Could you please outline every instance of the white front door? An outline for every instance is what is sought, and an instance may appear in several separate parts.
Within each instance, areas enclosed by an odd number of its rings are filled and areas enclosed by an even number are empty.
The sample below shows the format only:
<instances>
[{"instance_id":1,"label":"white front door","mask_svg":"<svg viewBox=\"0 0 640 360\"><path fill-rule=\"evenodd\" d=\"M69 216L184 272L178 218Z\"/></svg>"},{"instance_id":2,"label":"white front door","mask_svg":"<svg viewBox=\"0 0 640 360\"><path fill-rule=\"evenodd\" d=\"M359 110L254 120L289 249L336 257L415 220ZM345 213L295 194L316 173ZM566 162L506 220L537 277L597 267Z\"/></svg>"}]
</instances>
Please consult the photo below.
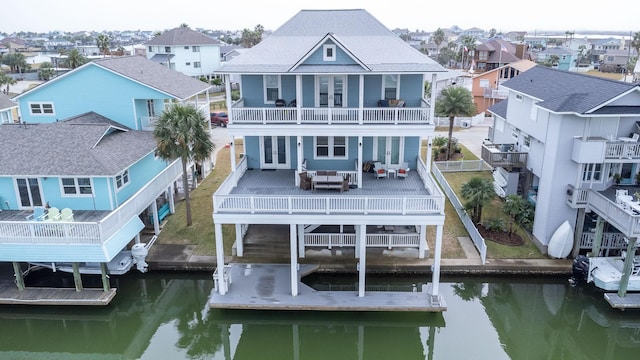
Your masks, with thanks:
<instances>
[{"instance_id":1,"label":"white front door","mask_svg":"<svg viewBox=\"0 0 640 360\"><path fill-rule=\"evenodd\" d=\"M346 80L346 76L322 75L316 77L316 95L316 107L343 107L346 101L345 96Z\"/></svg>"},{"instance_id":2,"label":"white front door","mask_svg":"<svg viewBox=\"0 0 640 360\"><path fill-rule=\"evenodd\" d=\"M39 180L38 178L17 178L15 183L19 197L19 206L24 209L36 207L43 206L43 201L41 195L41 190Z\"/></svg>"},{"instance_id":3,"label":"white front door","mask_svg":"<svg viewBox=\"0 0 640 360\"><path fill-rule=\"evenodd\" d=\"M388 137L377 137L374 143L374 158L378 161L384 164L385 167L399 167L404 160L404 137L394 136L390 136Z\"/></svg>"},{"instance_id":4,"label":"white front door","mask_svg":"<svg viewBox=\"0 0 640 360\"><path fill-rule=\"evenodd\" d=\"M260 138L261 154L261 168L266 169L285 169L289 168L290 158L290 154L289 137L285 136L265 136Z\"/></svg>"}]
</instances>

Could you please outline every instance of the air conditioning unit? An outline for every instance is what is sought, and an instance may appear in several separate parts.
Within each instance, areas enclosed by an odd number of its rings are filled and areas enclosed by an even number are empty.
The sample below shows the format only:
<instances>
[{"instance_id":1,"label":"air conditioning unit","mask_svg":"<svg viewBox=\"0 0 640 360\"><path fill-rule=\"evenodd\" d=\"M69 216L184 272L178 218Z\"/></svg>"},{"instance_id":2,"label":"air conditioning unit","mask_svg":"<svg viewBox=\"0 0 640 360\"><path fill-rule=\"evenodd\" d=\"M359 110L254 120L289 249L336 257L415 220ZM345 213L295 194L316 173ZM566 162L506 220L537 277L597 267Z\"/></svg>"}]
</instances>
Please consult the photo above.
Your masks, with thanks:
<instances>
[{"instance_id":1,"label":"air conditioning unit","mask_svg":"<svg viewBox=\"0 0 640 360\"><path fill-rule=\"evenodd\" d=\"M471 124L470 125L470 121L464 120L462 121L461 122L461 127L464 128L470 128Z\"/></svg>"}]
</instances>

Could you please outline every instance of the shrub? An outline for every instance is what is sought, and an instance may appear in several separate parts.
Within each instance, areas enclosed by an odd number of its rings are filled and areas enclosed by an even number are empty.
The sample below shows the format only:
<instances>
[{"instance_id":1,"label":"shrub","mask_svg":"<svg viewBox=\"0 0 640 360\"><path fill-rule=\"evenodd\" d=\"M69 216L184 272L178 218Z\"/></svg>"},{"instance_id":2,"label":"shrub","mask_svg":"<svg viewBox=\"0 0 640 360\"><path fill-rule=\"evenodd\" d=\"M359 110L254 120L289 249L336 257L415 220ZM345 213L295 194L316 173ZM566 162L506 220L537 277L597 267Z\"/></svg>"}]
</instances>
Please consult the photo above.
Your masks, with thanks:
<instances>
[{"instance_id":1,"label":"shrub","mask_svg":"<svg viewBox=\"0 0 640 360\"><path fill-rule=\"evenodd\" d=\"M486 220L485 220L482 225L488 230L494 232L502 232L506 231L506 222L504 219L500 218L490 218Z\"/></svg>"}]
</instances>

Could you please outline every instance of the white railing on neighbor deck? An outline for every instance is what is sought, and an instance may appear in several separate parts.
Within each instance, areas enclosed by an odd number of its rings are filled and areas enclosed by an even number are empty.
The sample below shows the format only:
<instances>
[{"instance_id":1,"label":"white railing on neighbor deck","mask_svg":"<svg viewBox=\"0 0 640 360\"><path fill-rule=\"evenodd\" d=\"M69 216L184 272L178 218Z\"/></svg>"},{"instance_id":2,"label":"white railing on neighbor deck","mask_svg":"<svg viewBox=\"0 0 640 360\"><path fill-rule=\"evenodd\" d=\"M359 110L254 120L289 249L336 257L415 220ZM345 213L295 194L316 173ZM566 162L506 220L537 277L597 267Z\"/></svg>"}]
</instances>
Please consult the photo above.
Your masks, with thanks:
<instances>
[{"instance_id":1,"label":"white railing on neighbor deck","mask_svg":"<svg viewBox=\"0 0 640 360\"><path fill-rule=\"evenodd\" d=\"M482 160L467 160L465 161L447 161L435 162L436 165L441 172L458 172L471 171L469 172L478 171L488 171L493 169L486 163Z\"/></svg>"},{"instance_id":2,"label":"white railing on neighbor deck","mask_svg":"<svg viewBox=\"0 0 640 360\"><path fill-rule=\"evenodd\" d=\"M419 161L418 172L423 180L424 185L431 195L398 196L382 195L355 196L344 193L326 196L316 194L312 195L274 195L230 194L246 170L246 162L243 158L237 168L220 186L213 196L213 205L214 213L246 213L273 214L277 213L298 214L393 214L401 215L414 214L442 214L444 210L444 197L426 171L425 165Z\"/></svg>"},{"instance_id":3,"label":"white railing on neighbor deck","mask_svg":"<svg viewBox=\"0 0 640 360\"><path fill-rule=\"evenodd\" d=\"M100 245L116 232L125 224L144 210L182 174L181 160L177 160L155 177L144 187L137 192L129 199L99 222L58 222L36 221L0 221L0 244L47 244L84 245Z\"/></svg>"},{"instance_id":4,"label":"white railing on neighbor deck","mask_svg":"<svg viewBox=\"0 0 640 360\"><path fill-rule=\"evenodd\" d=\"M368 125L373 124L394 125L407 124L430 124L429 113L429 108L420 107L416 108L395 107L365 108L301 108L299 118L297 108L287 107L249 108L241 107L232 107L230 124L353 124Z\"/></svg>"},{"instance_id":5,"label":"white railing on neighbor deck","mask_svg":"<svg viewBox=\"0 0 640 360\"><path fill-rule=\"evenodd\" d=\"M588 203L589 208L594 211L608 222L615 226L616 228L629 237L636 237L640 236L640 216L633 213L629 210L625 210L622 206L617 204L598 192L589 190Z\"/></svg>"},{"instance_id":6,"label":"white railing on neighbor deck","mask_svg":"<svg viewBox=\"0 0 640 360\"><path fill-rule=\"evenodd\" d=\"M324 247L331 249L334 247L355 247L356 243L356 235L351 233L309 233L304 235L304 241L305 247ZM400 234L390 233L384 234L367 234L366 239L367 247L381 247L391 249L395 247L404 247L419 248L419 234L415 233Z\"/></svg>"},{"instance_id":7,"label":"white railing on neighbor deck","mask_svg":"<svg viewBox=\"0 0 640 360\"><path fill-rule=\"evenodd\" d=\"M486 261L487 246L484 239L471 219L465 210L464 207L444 177L442 173L438 168L437 164L433 162L432 172L439 183L442 187L445 193L452 204L462 222L470 236L471 239L479 253L483 264L484 265Z\"/></svg>"},{"instance_id":8,"label":"white railing on neighbor deck","mask_svg":"<svg viewBox=\"0 0 640 360\"><path fill-rule=\"evenodd\" d=\"M603 233L600 249L601 249L601 254L595 256L610 256L610 250L624 250L627 246L624 234L618 233ZM583 232L580 238L580 249L593 249L593 241L595 237L595 232Z\"/></svg>"}]
</instances>

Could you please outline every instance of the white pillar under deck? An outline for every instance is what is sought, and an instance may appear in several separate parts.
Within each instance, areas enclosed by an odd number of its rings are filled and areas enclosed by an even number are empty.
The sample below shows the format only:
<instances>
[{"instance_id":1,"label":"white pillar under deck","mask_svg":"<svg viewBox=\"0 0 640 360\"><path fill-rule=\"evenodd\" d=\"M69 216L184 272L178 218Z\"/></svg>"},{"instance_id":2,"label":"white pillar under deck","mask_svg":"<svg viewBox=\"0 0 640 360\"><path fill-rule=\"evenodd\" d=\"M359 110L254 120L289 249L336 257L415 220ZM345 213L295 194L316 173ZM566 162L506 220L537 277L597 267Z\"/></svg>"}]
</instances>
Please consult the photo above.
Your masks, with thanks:
<instances>
[{"instance_id":1,"label":"white pillar under deck","mask_svg":"<svg viewBox=\"0 0 640 360\"><path fill-rule=\"evenodd\" d=\"M302 79L302 75L298 74L296 76L296 112L297 116L296 118L297 124L301 124L302 116Z\"/></svg>"},{"instance_id":2,"label":"white pillar under deck","mask_svg":"<svg viewBox=\"0 0 640 360\"><path fill-rule=\"evenodd\" d=\"M141 238L140 233L138 233L135 235L134 242L135 244L139 244L141 242Z\"/></svg>"},{"instance_id":3,"label":"white pillar under deck","mask_svg":"<svg viewBox=\"0 0 640 360\"><path fill-rule=\"evenodd\" d=\"M224 256L223 237L222 224L214 223L216 248L216 262L218 281L218 291L220 295L226 294L227 290L227 284L225 283L224 272Z\"/></svg>"},{"instance_id":4,"label":"white pillar under deck","mask_svg":"<svg viewBox=\"0 0 640 360\"><path fill-rule=\"evenodd\" d=\"M290 224L290 246L291 268L291 288L292 296L298 296L298 274L297 251L297 247L296 224Z\"/></svg>"},{"instance_id":5,"label":"white pillar under deck","mask_svg":"<svg viewBox=\"0 0 640 360\"><path fill-rule=\"evenodd\" d=\"M235 148L234 139L232 136L230 139L230 153L231 167L231 171L234 172L235 172L236 166L236 153Z\"/></svg>"},{"instance_id":6,"label":"white pillar under deck","mask_svg":"<svg viewBox=\"0 0 640 360\"><path fill-rule=\"evenodd\" d=\"M242 228L242 224L235 224L236 244L236 254L239 258L243 256L243 239Z\"/></svg>"},{"instance_id":7,"label":"white pillar under deck","mask_svg":"<svg viewBox=\"0 0 640 360\"><path fill-rule=\"evenodd\" d=\"M437 225L436 230L436 234L434 254L434 258L432 278L432 291L431 295L439 295L439 281L440 271L441 253L443 230L443 225Z\"/></svg>"},{"instance_id":8,"label":"white pillar under deck","mask_svg":"<svg viewBox=\"0 0 640 360\"><path fill-rule=\"evenodd\" d=\"M357 186L358 188L362 188L363 166L363 162L362 158L363 154L363 138L362 136L358 136L358 152L357 167L356 171L358 171L358 175L357 179L358 181Z\"/></svg>"},{"instance_id":9,"label":"white pillar under deck","mask_svg":"<svg viewBox=\"0 0 640 360\"><path fill-rule=\"evenodd\" d=\"M174 197L175 187L173 181L169 187L168 194L169 206L170 212L171 214L175 214L175 201Z\"/></svg>"},{"instance_id":10,"label":"white pillar under deck","mask_svg":"<svg viewBox=\"0 0 640 360\"><path fill-rule=\"evenodd\" d=\"M298 242L298 255L301 259L305 257L305 253L304 232L304 224L299 224L298 226L297 224L298 232L297 230Z\"/></svg>"},{"instance_id":11,"label":"white pillar under deck","mask_svg":"<svg viewBox=\"0 0 640 360\"><path fill-rule=\"evenodd\" d=\"M358 236L358 242L360 243L359 250L359 283L358 296L362 298L365 294L365 286L366 264L366 225L359 225L360 230Z\"/></svg>"},{"instance_id":12,"label":"white pillar under deck","mask_svg":"<svg viewBox=\"0 0 640 360\"><path fill-rule=\"evenodd\" d=\"M427 229L426 225L422 225L420 226L419 227L419 258L422 259L425 257L425 254L427 246L427 240L426 235Z\"/></svg>"},{"instance_id":13,"label":"white pillar under deck","mask_svg":"<svg viewBox=\"0 0 640 360\"><path fill-rule=\"evenodd\" d=\"M154 233L155 235L159 235L160 231L159 227L158 208L155 199L151 205L152 209L153 223L154 229Z\"/></svg>"},{"instance_id":14,"label":"white pillar under deck","mask_svg":"<svg viewBox=\"0 0 640 360\"><path fill-rule=\"evenodd\" d=\"M427 167L427 171L430 173L431 162L430 159L432 159L433 144L432 143L433 140L432 137L428 137L427 142L427 146L426 159L424 159L425 163ZM420 142L421 144L422 142L422 138Z\"/></svg>"},{"instance_id":15,"label":"white pillar under deck","mask_svg":"<svg viewBox=\"0 0 640 360\"><path fill-rule=\"evenodd\" d=\"M296 150L297 164L296 168L298 173L302 172L302 166L304 158L302 146L302 136L297 135L296 140L297 146ZM295 185L298 186L300 185L300 178L299 176L295 176Z\"/></svg>"},{"instance_id":16,"label":"white pillar under deck","mask_svg":"<svg viewBox=\"0 0 640 360\"><path fill-rule=\"evenodd\" d=\"M228 116L228 123L233 124L234 119L233 119L232 104L232 99L231 95L232 91L231 86L230 75L225 73L224 77L225 89L225 95L226 93L225 99Z\"/></svg>"}]
</instances>

